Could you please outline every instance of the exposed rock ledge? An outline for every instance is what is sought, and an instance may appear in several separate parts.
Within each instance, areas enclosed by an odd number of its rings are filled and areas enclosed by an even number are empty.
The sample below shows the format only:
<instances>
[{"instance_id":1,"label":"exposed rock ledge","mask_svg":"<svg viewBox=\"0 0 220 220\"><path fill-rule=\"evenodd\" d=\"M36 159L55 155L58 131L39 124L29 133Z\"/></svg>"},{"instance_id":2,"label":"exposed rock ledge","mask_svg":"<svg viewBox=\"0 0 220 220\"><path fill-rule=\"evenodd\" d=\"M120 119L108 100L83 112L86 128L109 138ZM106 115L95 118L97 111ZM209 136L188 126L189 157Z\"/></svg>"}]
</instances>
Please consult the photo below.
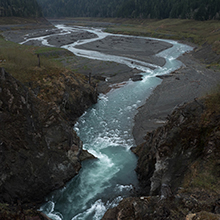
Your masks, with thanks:
<instances>
[{"instance_id":1,"label":"exposed rock ledge","mask_svg":"<svg viewBox=\"0 0 220 220\"><path fill-rule=\"evenodd\" d=\"M134 151L139 157L136 171L141 184L140 194L138 197L126 198L116 207L107 211L103 218L105 220L111 220L115 219L120 220L124 219L129 220L160 219L220 219L220 192L219 188L220 180L220 117L219 108L216 109L212 106L207 107L207 100L202 99L200 100L195 100L176 109L168 119L165 125L147 134L145 138L145 142L137 147ZM215 99L214 103L218 102Z\"/></svg>"},{"instance_id":2,"label":"exposed rock ledge","mask_svg":"<svg viewBox=\"0 0 220 220\"><path fill-rule=\"evenodd\" d=\"M66 81L65 94L70 94L65 101L66 105L62 108L53 102L49 103L37 98L35 94L10 75L2 68L0 68L0 167L0 219L23 219L22 216L25 215L24 204L31 204L31 208L35 204L42 202L47 194L63 185L77 174L81 166L81 160L94 157L86 151L82 149L82 142L76 134L69 122L61 116L67 111L67 119L71 118L71 113L66 106L69 105L74 106L82 112L97 100L94 89L81 90L81 98L75 100L71 95L71 83L70 79ZM39 215L34 212L33 216L39 216L33 219L48 219ZM7 217L8 209L12 212ZM81 101L80 105L76 102Z\"/></svg>"}]
</instances>

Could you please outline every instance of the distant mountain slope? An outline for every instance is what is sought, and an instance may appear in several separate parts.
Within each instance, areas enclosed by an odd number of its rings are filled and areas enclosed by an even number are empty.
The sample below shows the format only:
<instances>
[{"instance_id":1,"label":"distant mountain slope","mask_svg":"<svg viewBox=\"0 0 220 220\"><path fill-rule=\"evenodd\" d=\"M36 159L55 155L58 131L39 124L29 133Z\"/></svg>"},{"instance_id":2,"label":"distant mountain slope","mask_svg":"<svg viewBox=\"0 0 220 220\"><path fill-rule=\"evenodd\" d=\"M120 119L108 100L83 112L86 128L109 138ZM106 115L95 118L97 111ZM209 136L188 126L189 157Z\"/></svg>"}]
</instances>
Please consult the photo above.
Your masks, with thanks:
<instances>
[{"instance_id":1,"label":"distant mountain slope","mask_svg":"<svg viewBox=\"0 0 220 220\"><path fill-rule=\"evenodd\" d=\"M161 19L168 18L181 18L186 19L184 18L200 20L219 19L220 11L220 0L137 0L126 0L121 6L118 12L118 16L125 17L130 17L153 18Z\"/></svg>"},{"instance_id":2,"label":"distant mountain slope","mask_svg":"<svg viewBox=\"0 0 220 220\"><path fill-rule=\"evenodd\" d=\"M42 7L44 15L47 17L115 17L138 18L155 18L159 19L170 18L192 18L198 20L220 19L220 0L37 0Z\"/></svg>"},{"instance_id":3,"label":"distant mountain slope","mask_svg":"<svg viewBox=\"0 0 220 220\"><path fill-rule=\"evenodd\" d=\"M41 6L43 10L44 16L49 17L115 17L118 10L121 5L124 1L125 0L37 0Z\"/></svg>"},{"instance_id":4,"label":"distant mountain slope","mask_svg":"<svg viewBox=\"0 0 220 220\"><path fill-rule=\"evenodd\" d=\"M9 17L13 16L22 17L36 17L34 18L42 17L42 12L40 7L38 4L37 0L0 0L0 17Z\"/></svg>"}]
</instances>

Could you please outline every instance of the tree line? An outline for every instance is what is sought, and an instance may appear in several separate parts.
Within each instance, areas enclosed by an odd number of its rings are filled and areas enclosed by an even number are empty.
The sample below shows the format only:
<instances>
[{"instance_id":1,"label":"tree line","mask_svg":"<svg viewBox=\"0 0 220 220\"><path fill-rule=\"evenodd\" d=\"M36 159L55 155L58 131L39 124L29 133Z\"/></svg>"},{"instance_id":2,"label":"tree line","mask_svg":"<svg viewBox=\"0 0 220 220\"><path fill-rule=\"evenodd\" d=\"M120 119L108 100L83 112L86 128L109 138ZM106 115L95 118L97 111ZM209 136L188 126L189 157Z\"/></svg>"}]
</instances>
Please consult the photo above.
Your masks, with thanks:
<instances>
[{"instance_id":1,"label":"tree line","mask_svg":"<svg viewBox=\"0 0 220 220\"><path fill-rule=\"evenodd\" d=\"M216 19L220 19L220 0L38 0L38 1L42 8L43 12L46 17L113 17L136 18L149 18L156 19L175 18L203 20Z\"/></svg>"},{"instance_id":2,"label":"tree line","mask_svg":"<svg viewBox=\"0 0 220 220\"><path fill-rule=\"evenodd\" d=\"M43 16L41 8L38 3L37 0L0 0L0 17L9 17L13 16L20 17L41 17Z\"/></svg>"},{"instance_id":3,"label":"tree line","mask_svg":"<svg viewBox=\"0 0 220 220\"><path fill-rule=\"evenodd\" d=\"M154 18L158 19L173 18L192 19L201 20L220 19L220 0L127 0L129 1L124 1L117 13L117 16L121 17L144 18Z\"/></svg>"},{"instance_id":4,"label":"tree line","mask_svg":"<svg viewBox=\"0 0 220 220\"><path fill-rule=\"evenodd\" d=\"M0 16L9 16L32 17L42 17L42 10L45 17L112 17L135 18L147 18L158 19L173 18L192 19L201 20L220 19L220 0L0 0Z\"/></svg>"},{"instance_id":5,"label":"tree line","mask_svg":"<svg viewBox=\"0 0 220 220\"><path fill-rule=\"evenodd\" d=\"M38 0L38 1L42 8L45 17L115 17L117 16L117 12L124 1L125 0Z\"/></svg>"}]
</instances>

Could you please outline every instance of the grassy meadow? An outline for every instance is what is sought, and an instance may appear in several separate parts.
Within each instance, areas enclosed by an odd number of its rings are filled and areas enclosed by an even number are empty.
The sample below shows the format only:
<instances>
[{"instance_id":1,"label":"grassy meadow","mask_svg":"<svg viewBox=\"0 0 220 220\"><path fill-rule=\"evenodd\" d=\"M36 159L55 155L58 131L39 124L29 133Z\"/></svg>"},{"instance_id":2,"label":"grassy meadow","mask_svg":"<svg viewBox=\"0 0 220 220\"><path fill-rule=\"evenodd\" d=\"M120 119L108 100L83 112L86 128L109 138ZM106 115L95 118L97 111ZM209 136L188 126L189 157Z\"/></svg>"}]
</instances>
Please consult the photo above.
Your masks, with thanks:
<instances>
[{"instance_id":1,"label":"grassy meadow","mask_svg":"<svg viewBox=\"0 0 220 220\"><path fill-rule=\"evenodd\" d=\"M6 72L10 73L14 77L25 85L28 89L37 89L37 97L47 102L54 102L58 96L62 93L65 87L63 83L63 79L69 77L72 73L71 71L63 66L60 61L56 61L60 51L62 55L66 52L64 49L57 48L43 47L39 47L20 45L6 40L2 37L0 37L0 67L5 68ZM79 74L74 74L75 79L78 79L78 82L83 82L85 81L84 77ZM40 64L37 54L41 54L40 57Z\"/></svg>"},{"instance_id":2,"label":"grassy meadow","mask_svg":"<svg viewBox=\"0 0 220 220\"><path fill-rule=\"evenodd\" d=\"M64 67L59 63L55 60L53 56L49 57L44 56L40 56L40 66L39 64L39 60L37 56L38 53L41 53L62 50L62 49L57 48L41 47L37 47L21 45L8 41L7 41L2 37L0 37L0 66L5 68L7 72L8 72L23 83L25 83L42 79L48 75L55 75L63 71Z\"/></svg>"}]
</instances>

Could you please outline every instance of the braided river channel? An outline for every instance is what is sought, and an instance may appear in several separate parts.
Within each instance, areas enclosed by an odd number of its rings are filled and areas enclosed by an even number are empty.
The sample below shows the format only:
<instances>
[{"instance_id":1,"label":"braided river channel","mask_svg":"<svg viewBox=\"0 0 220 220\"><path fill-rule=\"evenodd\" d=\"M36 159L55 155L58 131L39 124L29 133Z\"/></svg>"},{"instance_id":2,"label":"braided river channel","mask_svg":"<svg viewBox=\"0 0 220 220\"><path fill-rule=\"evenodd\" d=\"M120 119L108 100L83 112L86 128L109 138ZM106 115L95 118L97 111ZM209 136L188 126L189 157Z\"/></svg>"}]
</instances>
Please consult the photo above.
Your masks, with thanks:
<instances>
[{"instance_id":1,"label":"braided river channel","mask_svg":"<svg viewBox=\"0 0 220 220\"><path fill-rule=\"evenodd\" d=\"M94 155L97 159L86 161L82 163L82 168L78 175L75 177L63 188L54 192L46 198L46 203L42 205L40 210L53 220L98 220L102 218L107 209L114 207L125 197L130 195L138 185L138 182L135 170L137 158L130 150L135 144L132 134L132 129L134 122L134 117L137 112L137 108L144 104L146 100L150 95L155 87L160 84L162 80L156 76L170 73L184 65L176 59L185 52L192 50L189 46L170 40L150 39L155 41L166 42L173 46L168 49L164 50L155 55L157 57L162 57L166 60L165 65L160 66L140 60L129 58L129 56L119 56L88 50L76 48L78 46L104 39L109 36L128 38L137 38L149 40L150 38L105 33L101 29L60 25L56 25L57 32L52 34L45 35L35 38L27 36L25 43L31 40L36 40L40 41L47 46L54 46L49 43L50 38L61 34L64 38L66 34L75 33L81 31L92 33L95 37L88 39L79 40L71 44L61 46L78 56L105 61L110 61L126 65L131 68L135 68L140 71L143 76L143 80L135 82L130 80L126 82L119 88L113 89L106 94L100 94L98 102L84 113L79 119L74 128L83 143L84 148Z\"/></svg>"}]
</instances>

